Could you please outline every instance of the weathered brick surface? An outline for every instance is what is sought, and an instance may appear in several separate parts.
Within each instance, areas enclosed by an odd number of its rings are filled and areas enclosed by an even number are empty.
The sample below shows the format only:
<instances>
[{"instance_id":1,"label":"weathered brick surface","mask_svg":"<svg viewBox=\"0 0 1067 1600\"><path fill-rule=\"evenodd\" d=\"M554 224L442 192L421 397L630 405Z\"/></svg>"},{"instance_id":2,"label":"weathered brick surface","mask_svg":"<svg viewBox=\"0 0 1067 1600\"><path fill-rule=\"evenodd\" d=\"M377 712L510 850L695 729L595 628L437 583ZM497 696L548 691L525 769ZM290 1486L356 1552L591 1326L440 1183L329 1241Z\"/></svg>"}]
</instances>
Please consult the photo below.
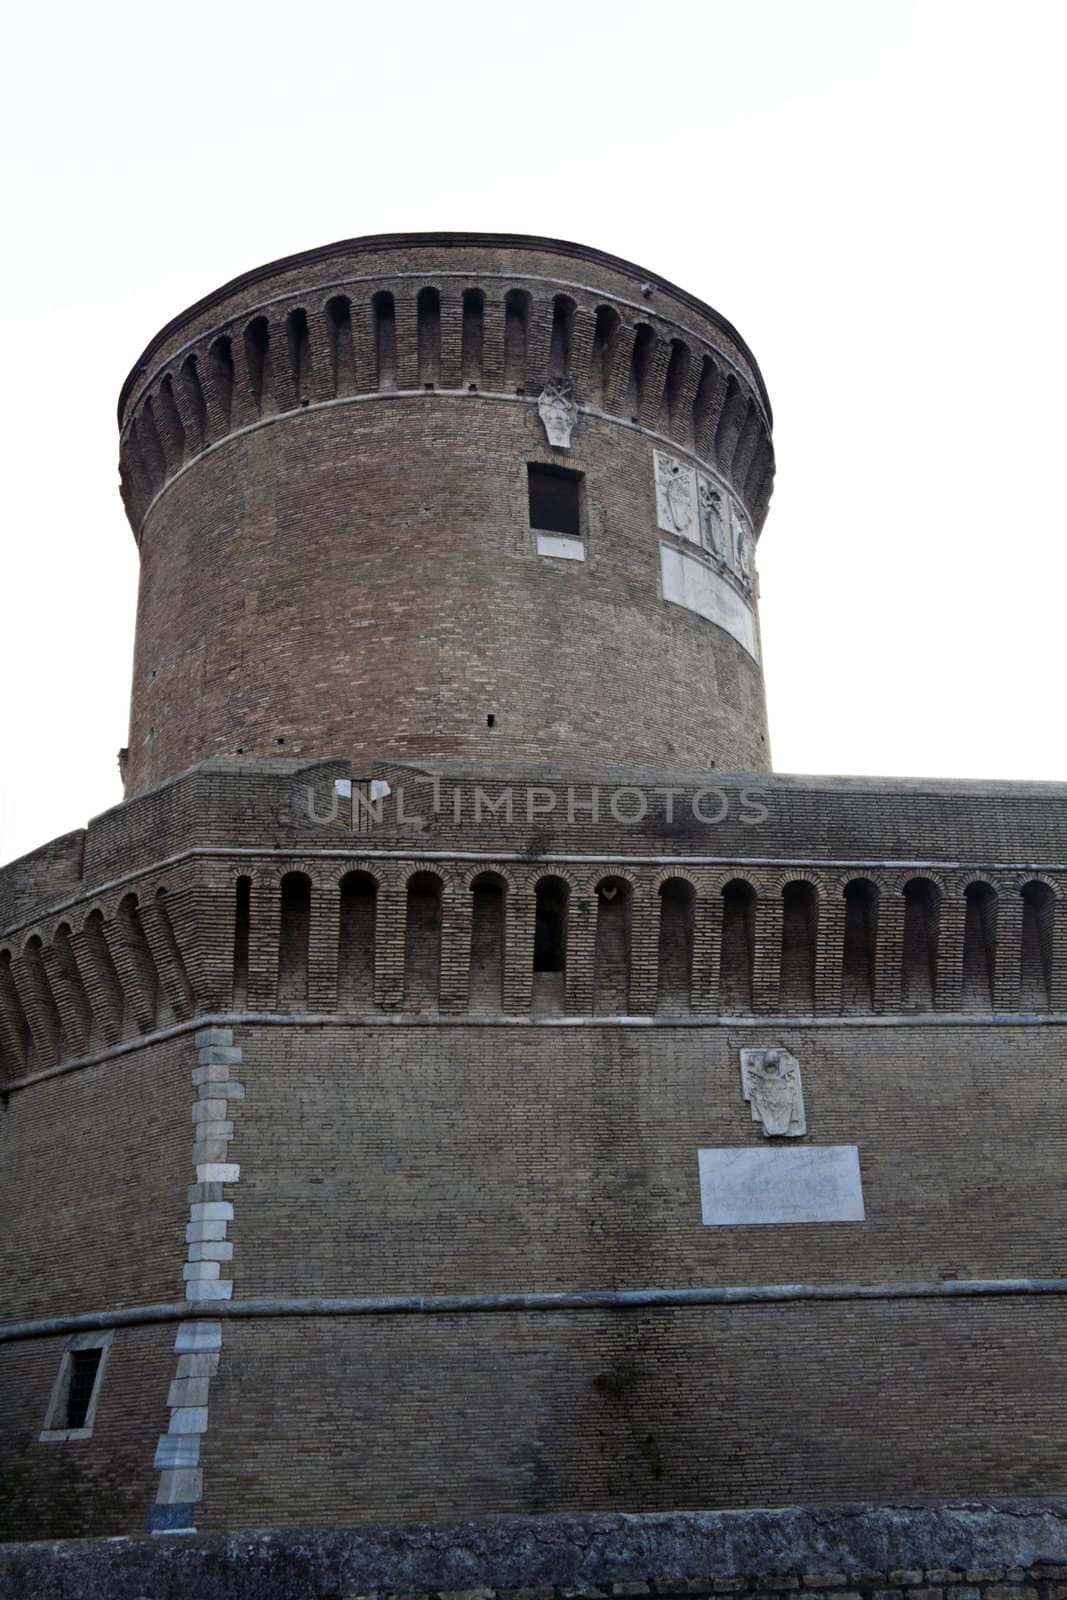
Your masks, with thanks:
<instances>
[{"instance_id":1,"label":"weathered brick surface","mask_svg":"<svg viewBox=\"0 0 1067 1600\"><path fill-rule=\"evenodd\" d=\"M159 1529L462 1515L1063 1493L1064 1389L1055 1354L1061 1292L953 1298L943 1279L1062 1279L1064 1134L1056 1110L1067 1009L1067 790L1061 785L911 783L770 775L760 668L722 629L661 600L652 449L703 462L762 525L773 477L769 410L755 362L723 319L683 292L599 253L545 241L453 238L351 242L249 274L176 319L149 347L121 397L123 490L143 558L126 803L0 871L1 1536L138 1531L149 1503ZM978 1537L927 1546L887 1537L862 1562L797 1534L796 1559L567 1569L458 1567L350 1591L563 1600L696 1593L936 1600L1061 1600L1060 1549ZM739 1094L739 1050L785 1046L802 1064L810 1144L857 1144L867 1206L864 1224L706 1228L700 1217L698 1149L765 1144ZM277 1314L276 1300L777 1285L833 1290L839 1300L374 1316ZM92 1439L38 1440L71 1319L139 1307L164 1322L116 1325ZM528 461L583 472L584 564L538 558L525 497ZM546 373L567 373L581 409L570 453L547 447L535 402ZM375 778L391 795L374 816L360 810Z\"/></svg>"},{"instance_id":2,"label":"weathered brick surface","mask_svg":"<svg viewBox=\"0 0 1067 1600\"><path fill-rule=\"evenodd\" d=\"M126 1328L110 1349L91 1439L41 1442L39 1438L65 1342L61 1337L26 1341L0 1346L0 1414L2 1433L0 1456L0 1540L20 1538L61 1539L143 1531L146 1507L154 1496L157 1475L151 1469L156 1436L167 1424L166 1391L173 1369L173 1329L169 1326ZM23 1595L37 1595L36 1587L25 1587Z\"/></svg>"},{"instance_id":3,"label":"weathered brick surface","mask_svg":"<svg viewBox=\"0 0 1067 1600\"><path fill-rule=\"evenodd\" d=\"M0 1117L0 1171L3 1175L3 1226L0 1231L0 1321L7 1323L29 1318L172 1300L180 1290L183 1230L187 1216L184 1190L192 1177L189 1066L193 1051L190 1037L48 1081L12 1097Z\"/></svg>"},{"instance_id":4,"label":"weathered brick surface","mask_svg":"<svg viewBox=\"0 0 1067 1600\"><path fill-rule=\"evenodd\" d=\"M245 1091L234 1146L242 1162L242 1198L233 1232L242 1295L469 1292L796 1282L872 1282L956 1277L1054 1277L1060 1270L1060 1188L1050 1177L1065 1156L1063 1129L1037 1130L1047 1090L1045 1071L1021 1072L1016 1064L1034 1034L1028 1029L777 1029L773 1036L801 1059L811 1143L858 1143L868 1217L863 1225L707 1228L701 1222L695 1152L705 1145L758 1146L766 1141L739 1095L738 1054L750 1032L715 1029L319 1028L244 1027ZM1040 1034L1054 1054L1063 1030Z\"/></svg>"}]
</instances>

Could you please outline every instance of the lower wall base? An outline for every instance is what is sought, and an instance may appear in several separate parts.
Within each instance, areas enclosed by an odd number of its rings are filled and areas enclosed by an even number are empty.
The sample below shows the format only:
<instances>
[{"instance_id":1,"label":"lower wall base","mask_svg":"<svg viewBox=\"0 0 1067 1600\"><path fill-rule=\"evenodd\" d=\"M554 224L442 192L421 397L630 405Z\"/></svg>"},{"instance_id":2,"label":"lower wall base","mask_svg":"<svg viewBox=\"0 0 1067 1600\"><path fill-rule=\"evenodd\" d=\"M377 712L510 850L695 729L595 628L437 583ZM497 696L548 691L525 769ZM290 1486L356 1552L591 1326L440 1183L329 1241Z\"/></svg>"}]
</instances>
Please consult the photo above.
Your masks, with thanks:
<instances>
[{"instance_id":1,"label":"lower wall base","mask_svg":"<svg viewBox=\"0 0 1067 1600\"><path fill-rule=\"evenodd\" d=\"M823 1600L1067 1600L1067 1501L1009 1501L986 1505L810 1507L755 1511L497 1519L458 1523L381 1525L359 1528L0 1546L0 1600L141 1600L149 1593L153 1600L259 1600L313 1600L376 1595L437 1596L442 1600L495 1600L499 1594L520 1600L600 1600L600 1596L688 1596L803 1591Z\"/></svg>"}]
</instances>

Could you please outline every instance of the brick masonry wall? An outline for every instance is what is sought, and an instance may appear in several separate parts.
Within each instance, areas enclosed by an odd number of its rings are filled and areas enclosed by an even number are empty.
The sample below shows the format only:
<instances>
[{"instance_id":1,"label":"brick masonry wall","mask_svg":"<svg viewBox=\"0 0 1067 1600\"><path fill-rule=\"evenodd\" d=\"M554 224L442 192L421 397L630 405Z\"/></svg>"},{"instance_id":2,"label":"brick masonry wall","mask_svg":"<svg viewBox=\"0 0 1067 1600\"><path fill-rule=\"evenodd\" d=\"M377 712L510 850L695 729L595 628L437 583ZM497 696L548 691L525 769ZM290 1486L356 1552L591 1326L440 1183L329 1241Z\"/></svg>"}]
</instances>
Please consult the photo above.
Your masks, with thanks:
<instances>
[{"instance_id":1,"label":"brick masonry wall","mask_svg":"<svg viewBox=\"0 0 1067 1600\"><path fill-rule=\"evenodd\" d=\"M7 1322L77 1309L87 1311L173 1298L180 1281L191 1139L189 1061L192 1038L157 1045L149 1052L117 1057L73 1075L42 1082L28 1092L5 1097L0 1114L0 1152L4 1225L0 1232L0 1320Z\"/></svg>"},{"instance_id":2,"label":"brick masonry wall","mask_svg":"<svg viewBox=\"0 0 1067 1600\"><path fill-rule=\"evenodd\" d=\"M582 418L570 451L549 452L535 408L469 395L451 399L423 393L360 405L301 411L272 428L235 437L173 482L148 514L141 546L142 569L130 734L130 792L135 794L211 754L240 751L367 759L373 755L560 759L581 750L584 759L760 769L769 764L761 669L723 629L660 597L652 441L600 418ZM527 505L526 462L553 461L585 475L587 533L583 563L538 557Z\"/></svg>"},{"instance_id":3,"label":"brick masonry wall","mask_svg":"<svg viewBox=\"0 0 1067 1600\"><path fill-rule=\"evenodd\" d=\"M1049 1109L1063 1091L1062 1028L828 1029L407 1028L321 1028L242 1026L246 1092L233 1143L242 1166L241 1201L233 1229L238 1296L508 1291L1067 1275L1061 1224L1067 1132ZM803 1143L859 1145L867 1214L865 1224L708 1228L701 1221L696 1151L702 1146L767 1144L741 1097L738 1050L751 1045L786 1046L801 1063L809 1132Z\"/></svg>"},{"instance_id":4,"label":"brick masonry wall","mask_svg":"<svg viewBox=\"0 0 1067 1600\"><path fill-rule=\"evenodd\" d=\"M974 865L936 860L835 862L620 855L616 858L486 851L459 857L397 837L359 839L339 828L329 843L294 851L228 852L224 845L183 852L157 871L133 872L0 935L0 1083L13 1082L230 1008L317 1014L393 1012L675 1015L680 1018L937 1014L1057 1016L1067 1010L1067 920L1062 911L1064 863ZM472 974L472 924L476 883L488 872L504 893L503 979L487 988ZM566 900L566 974L553 975L553 994L534 982L535 900L547 878L561 883ZM848 962L846 898L856 884L870 900L869 942L861 992ZM345 881L354 870L375 889L375 908L360 926L370 945L356 950L341 917ZM691 898L681 983L678 958L661 941L664 892ZM242 973L235 973L236 912L239 880L248 887L248 921L242 936ZM729 911L738 882L752 899L743 936ZM907 908L917 878L930 902L919 931ZM348 982L352 961L373 973L373 988ZM299 915L282 893L287 877L300 885ZM923 991L914 988L915 958L930 957ZM807 898L803 917L784 915L800 893ZM8 881L16 898L20 881L15 864Z\"/></svg>"},{"instance_id":5,"label":"brick masonry wall","mask_svg":"<svg viewBox=\"0 0 1067 1600\"><path fill-rule=\"evenodd\" d=\"M357 842L340 801L333 821L318 823L308 813L307 792L312 790L316 817L330 818L333 779L354 776L349 760L214 758L162 787L102 814L82 833L68 835L0 869L0 932L31 931L50 908L80 903L94 888L140 874L165 859L199 849L261 848L266 840L283 849L374 849L505 850L529 858L560 853L687 858L784 864L925 862L947 870L1019 863L1056 873L1067 863L1067 787L1055 784L965 783L702 773L680 769L484 766L433 763L417 767L375 762L362 775L380 777L405 790L407 811L424 818L420 831L397 826L395 801L383 805L381 822ZM610 796L623 785L642 789L648 810L638 824L623 826L610 815ZM708 784L721 784L730 804L721 820L703 824L692 813L693 796ZM527 819L525 786L554 792L553 810ZM512 787L512 817L490 813L487 803ZM740 819L757 814L740 801L746 789L768 812L756 825ZM601 787L600 818L594 823L587 808L593 784ZM674 821L667 821L664 788L675 786ZM433 776L440 782L441 808L433 813ZM713 797L702 803L709 816L723 808ZM460 792L460 821L453 818L453 791ZM568 822L568 790L573 791L574 820ZM475 790L486 797L475 816Z\"/></svg>"},{"instance_id":6,"label":"brick masonry wall","mask_svg":"<svg viewBox=\"0 0 1067 1600\"><path fill-rule=\"evenodd\" d=\"M1056 1349L1063 1302L988 1300L961 1308L947 1301L500 1315L241 1321L226 1326L228 1356L215 1385L210 1429L203 1443L204 1495L197 1526L207 1529L617 1509L630 1512L839 1502L850 1497L923 1501L1065 1494L1067 1479L1062 1450L1063 1382Z\"/></svg>"},{"instance_id":7,"label":"brick masonry wall","mask_svg":"<svg viewBox=\"0 0 1067 1600\"><path fill-rule=\"evenodd\" d=\"M723 319L667 284L576 246L464 239L368 241L288 260L230 285L162 331L123 390L122 488L143 556L127 804L0 871L0 1172L3 1180L0 1536L51 1536L220 1527L543 1511L758 1505L769 1500L1063 1493L1063 1387L1056 1341L1062 1286L1061 1032L1067 1017L1067 791L1062 786L960 785L771 777L759 666L726 633L659 596L653 448L704 465L761 526L773 478L769 407L752 358ZM738 1052L750 1044L791 1049L804 1073L809 1145L857 1145L867 1207L865 1223L711 1228L701 1221L697 1150L764 1146L739 1089ZM1006 1523L987 1567L943 1555L818 1564L795 1561L599 1568L612 1594L781 1589L903 1600L1066 1600ZM584 1291L811 1284L840 1298L645 1307L353 1314L352 1306L278 1306L276 1298ZM39 1437L70 1332L103 1314L111 1341L89 1437ZM584 563L540 558L526 512L527 461L583 472ZM579 1600L573 1574L527 1562L481 1569L477 1600L533 1582L523 1600ZM539 886L551 876L566 899L565 971L533 972ZM572 381L580 412L570 452L548 448L534 402L548 372ZM365 793L376 776L394 791L381 816L361 829L329 810L338 777ZM398 793L439 778L449 798L419 825L403 821ZM583 806L594 782L641 802L636 823ZM345 876L375 883L374 916L343 917ZM447 1556L436 1576L410 1569L393 1593L459 1588ZM945 1279L1047 1280L963 1299ZM696 816L694 792L722 778L725 814ZM476 879L488 871L503 901L474 920ZM671 881L686 906L663 933L660 891ZM522 330L504 296L519 280L530 300ZM520 792L514 815L480 809L510 785ZM365 1569L354 1595L392 1588ZM866 921L845 913L859 879ZM31 1578L42 1596L63 1562Z\"/></svg>"},{"instance_id":8,"label":"brick masonry wall","mask_svg":"<svg viewBox=\"0 0 1067 1600\"><path fill-rule=\"evenodd\" d=\"M201 1155L229 1163L218 1196L234 1201L222 1274L235 1300L776 1283L838 1284L1061 1276L1063 1132L1046 1107L1060 1072L1059 1029L997 1028L690 1030L245 1025L233 1029L242 1064L225 1147ZM621 1507L638 1510L875 1498L1063 1493L1063 1379L1056 1353L1061 1300L1013 1295L982 1300L881 1300L470 1315L226 1318L199 1450L198 1528ZM12 1312L67 1314L144 1300L181 1297L187 1186L203 1125L188 1121L201 1054L192 1033L14 1093L9 1103L24 1120L40 1096L109 1080L116 1094L75 1144L57 1138L34 1151L5 1239L10 1282L37 1286ZM117 1328L93 1440L70 1445L37 1442L62 1342L34 1340L0 1346L19 1495L2 1530L10 1537L68 1530L62 1476L92 1467L80 1492L90 1527L135 1533L152 1499L92 1497L132 1458L151 1463L175 1372L138 1329ZM861 1224L710 1228L701 1223L695 1152L703 1145L762 1145L739 1091L737 1048L755 1041L791 1048L803 1068L809 1142L858 1144L868 1220ZM156 1168L174 1203L92 1217L96 1151L117 1122L142 1165L131 1173L149 1197ZM148 1086L174 1078L174 1118L160 1120ZM44 1289L31 1271L48 1239L56 1262ZM66 1171L43 1191L32 1176L51 1160ZM148 1394L147 1360L158 1388L155 1410L129 1395ZM190 1305L197 1318L223 1317L226 1307Z\"/></svg>"},{"instance_id":9,"label":"brick masonry wall","mask_svg":"<svg viewBox=\"0 0 1067 1600\"><path fill-rule=\"evenodd\" d=\"M91 1438L45 1443L38 1441L65 1345L64 1338L46 1338L5 1345L0 1352L0 1416L3 1425L0 1453L0 1539L81 1539L92 1535L143 1532L147 1507L154 1498L159 1475L151 1467L155 1438L167 1422L166 1395L174 1364L172 1326L124 1328L110 1349ZM90 1265L97 1253L86 1243L82 1257L84 1290L99 1305L103 1291L91 1283ZM31 1584L20 1592L36 1597L40 1591Z\"/></svg>"}]
</instances>

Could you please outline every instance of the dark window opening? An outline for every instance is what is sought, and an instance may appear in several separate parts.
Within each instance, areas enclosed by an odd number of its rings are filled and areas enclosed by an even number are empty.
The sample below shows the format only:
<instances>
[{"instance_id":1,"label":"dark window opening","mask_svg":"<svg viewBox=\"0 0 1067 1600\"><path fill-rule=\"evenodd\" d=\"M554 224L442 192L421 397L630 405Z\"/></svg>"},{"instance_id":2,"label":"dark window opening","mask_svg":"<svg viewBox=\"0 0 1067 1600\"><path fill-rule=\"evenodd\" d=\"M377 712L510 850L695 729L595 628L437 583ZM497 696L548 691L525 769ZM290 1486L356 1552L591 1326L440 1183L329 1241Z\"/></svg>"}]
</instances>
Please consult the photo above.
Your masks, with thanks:
<instances>
[{"instance_id":1,"label":"dark window opening","mask_svg":"<svg viewBox=\"0 0 1067 1600\"><path fill-rule=\"evenodd\" d=\"M756 897L754 888L744 880L731 880L722 889L723 909L720 960L720 1009L725 1014L744 1014L752 1010L755 954L755 913Z\"/></svg>"},{"instance_id":2,"label":"dark window opening","mask_svg":"<svg viewBox=\"0 0 1067 1600\"><path fill-rule=\"evenodd\" d=\"M940 892L932 881L925 879L912 879L904 887L904 908L901 971L901 1004L903 1010L928 1010L934 1007L937 984L937 967L940 909Z\"/></svg>"},{"instance_id":3,"label":"dark window opening","mask_svg":"<svg viewBox=\"0 0 1067 1600\"><path fill-rule=\"evenodd\" d=\"M785 884L782 893L783 916L780 973L780 1006L783 1011L802 1014L814 1012L818 907L817 895L813 885L801 880Z\"/></svg>"},{"instance_id":4,"label":"dark window opening","mask_svg":"<svg viewBox=\"0 0 1067 1600\"><path fill-rule=\"evenodd\" d=\"M66 1427L71 1430L80 1430L86 1426L91 1401L103 1353L101 1347L70 1352L70 1372L67 1403Z\"/></svg>"},{"instance_id":5,"label":"dark window opening","mask_svg":"<svg viewBox=\"0 0 1067 1600\"><path fill-rule=\"evenodd\" d=\"M306 1007L309 1001L309 968L311 901L311 881L305 874L290 871L281 881L277 1000L281 1009Z\"/></svg>"},{"instance_id":6,"label":"dark window opening","mask_svg":"<svg viewBox=\"0 0 1067 1600\"><path fill-rule=\"evenodd\" d=\"M1046 1010L1051 1008L1056 897L1049 886L1038 880L1025 885L1021 891L1023 906L1020 958L1020 1003L1023 1009Z\"/></svg>"},{"instance_id":7,"label":"dark window opening","mask_svg":"<svg viewBox=\"0 0 1067 1600\"><path fill-rule=\"evenodd\" d=\"M528 463L528 488L530 524L535 530L581 538L580 499L581 474L570 470Z\"/></svg>"},{"instance_id":8,"label":"dark window opening","mask_svg":"<svg viewBox=\"0 0 1067 1600\"><path fill-rule=\"evenodd\" d=\"M997 897L992 886L984 882L976 882L967 886L965 893L965 909L962 988L962 1003L965 1010L993 1010L996 970Z\"/></svg>"},{"instance_id":9,"label":"dark window opening","mask_svg":"<svg viewBox=\"0 0 1067 1600\"><path fill-rule=\"evenodd\" d=\"M565 969L567 908L568 893L566 885L559 880L547 879L538 883L536 895L534 946L534 972L562 973Z\"/></svg>"},{"instance_id":10,"label":"dark window opening","mask_svg":"<svg viewBox=\"0 0 1067 1600\"><path fill-rule=\"evenodd\" d=\"M474 1011L499 1011L502 1006L505 962L505 937L506 895L504 882L483 874L471 885L471 923L469 1005Z\"/></svg>"},{"instance_id":11,"label":"dark window opening","mask_svg":"<svg viewBox=\"0 0 1067 1600\"><path fill-rule=\"evenodd\" d=\"M251 879L243 876L237 879L235 891L235 910L233 964L233 1005L242 1009L247 1003L249 967L250 903Z\"/></svg>"}]
</instances>

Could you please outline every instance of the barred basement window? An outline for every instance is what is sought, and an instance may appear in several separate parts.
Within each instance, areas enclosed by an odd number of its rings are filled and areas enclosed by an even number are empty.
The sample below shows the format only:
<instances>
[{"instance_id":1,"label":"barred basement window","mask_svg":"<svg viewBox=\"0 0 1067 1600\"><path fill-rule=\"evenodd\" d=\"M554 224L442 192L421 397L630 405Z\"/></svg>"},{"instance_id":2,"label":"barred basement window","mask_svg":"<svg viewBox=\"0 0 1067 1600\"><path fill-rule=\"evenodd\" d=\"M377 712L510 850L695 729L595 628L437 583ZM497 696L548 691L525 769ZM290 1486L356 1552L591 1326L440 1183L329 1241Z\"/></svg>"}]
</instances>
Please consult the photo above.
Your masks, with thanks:
<instances>
[{"instance_id":1,"label":"barred basement window","mask_svg":"<svg viewBox=\"0 0 1067 1600\"><path fill-rule=\"evenodd\" d=\"M56 1382L54 1386L40 1439L47 1442L91 1437L107 1354L113 1339L112 1332L80 1334L70 1339L65 1348Z\"/></svg>"}]
</instances>

